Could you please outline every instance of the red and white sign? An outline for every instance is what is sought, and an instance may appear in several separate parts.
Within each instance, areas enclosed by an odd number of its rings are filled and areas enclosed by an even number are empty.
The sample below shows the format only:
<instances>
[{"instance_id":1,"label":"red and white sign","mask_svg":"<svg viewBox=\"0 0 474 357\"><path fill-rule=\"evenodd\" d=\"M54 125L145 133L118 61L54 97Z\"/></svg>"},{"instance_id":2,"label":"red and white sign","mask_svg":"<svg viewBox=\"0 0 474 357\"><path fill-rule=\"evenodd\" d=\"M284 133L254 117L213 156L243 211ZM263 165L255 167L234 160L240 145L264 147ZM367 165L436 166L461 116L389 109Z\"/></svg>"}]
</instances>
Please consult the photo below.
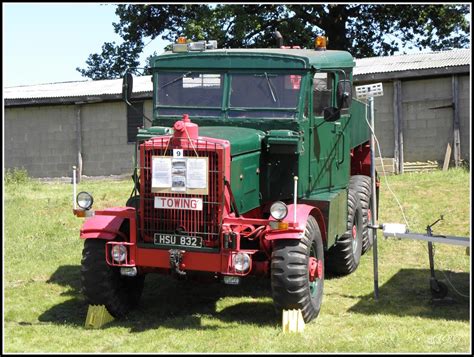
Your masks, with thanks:
<instances>
[{"instance_id":1,"label":"red and white sign","mask_svg":"<svg viewBox=\"0 0 474 357\"><path fill-rule=\"evenodd\" d=\"M174 209L193 210L202 211L203 207L203 203L202 199L198 198L166 197L155 197L155 205L154 203L155 208L164 209Z\"/></svg>"}]
</instances>

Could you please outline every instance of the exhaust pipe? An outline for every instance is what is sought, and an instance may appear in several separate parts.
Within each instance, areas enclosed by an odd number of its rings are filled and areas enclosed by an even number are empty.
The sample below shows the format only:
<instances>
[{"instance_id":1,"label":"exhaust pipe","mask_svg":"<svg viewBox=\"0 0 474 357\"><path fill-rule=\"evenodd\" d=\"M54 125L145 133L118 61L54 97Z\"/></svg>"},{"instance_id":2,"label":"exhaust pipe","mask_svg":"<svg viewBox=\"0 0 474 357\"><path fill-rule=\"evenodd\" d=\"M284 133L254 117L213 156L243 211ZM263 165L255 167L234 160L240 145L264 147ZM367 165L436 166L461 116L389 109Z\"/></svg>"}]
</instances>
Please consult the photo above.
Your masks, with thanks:
<instances>
[{"instance_id":1,"label":"exhaust pipe","mask_svg":"<svg viewBox=\"0 0 474 357\"><path fill-rule=\"evenodd\" d=\"M277 44L277 48L281 48L283 45L283 38L281 34L278 30L275 30L273 34L276 40Z\"/></svg>"}]
</instances>

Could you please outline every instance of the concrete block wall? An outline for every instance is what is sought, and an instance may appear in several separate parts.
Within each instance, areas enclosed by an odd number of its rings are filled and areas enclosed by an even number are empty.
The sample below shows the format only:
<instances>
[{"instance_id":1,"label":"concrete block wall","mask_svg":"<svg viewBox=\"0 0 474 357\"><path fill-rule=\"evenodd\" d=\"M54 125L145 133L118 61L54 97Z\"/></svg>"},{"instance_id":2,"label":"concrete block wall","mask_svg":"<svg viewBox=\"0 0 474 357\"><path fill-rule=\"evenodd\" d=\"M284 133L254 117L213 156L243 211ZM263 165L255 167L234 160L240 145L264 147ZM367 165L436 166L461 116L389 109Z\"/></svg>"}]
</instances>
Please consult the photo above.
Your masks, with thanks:
<instances>
[{"instance_id":1,"label":"concrete block wall","mask_svg":"<svg viewBox=\"0 0 474 357\"><path fill-rule=\"evenodd\" d=\"M88 176L93 176L128 173L132 173L132 161L134 145L127 143L126 110L126 104L122 102L113 102L109 103L102 103L82 105L81 108L82 132L82 156L83 160L82 173Z\"/></svg>"},{"instance_id":2,"label":"concrete block wall","mask_svg":"<svg viewBox=\"0 0 474 357\"><path fill-rule=\"evenodd\" d=\"M409 162L438 160L443 162L448 142L453 146L453 109L450 107L433 109L437 107L449 106L452 102L452 76L447 76L428 79L402 80L402 102L404 161ZM375 131L381 147L382 157L394 157L393 81L383 82L384 96L375 98ZM470 89L469 75L459 75L459 102L461 133L461 157L465 160L469 161L470 135ZM376 156L380 156L377 151Z\"/></svg>"},{"instance_id":3,"label":"concrete block wall","mask_svg":"<svg viewBox=\"0 0 474 357\"><path fill-rule=\"evenodd\" d=\"M5 143L4 168L26 168L30 177L71 177L72 166L78 165L76 119L78 105L51 105L49 106L34 106L5 108ZM121 101L81 105L83 175L89 176L131 174L133 170L133 154L135 145L127 143L127 114L126 105ZM144 114L152 118L152 100L147 100L144 104ZM145 120L145 127L150 127L149 123Z\"/></svg>"},{"instance_id":4,"label":"concrete block wall","mask_svg":"<svg viewBox=\"0 0 474 357\"><path fill-rule=\"evenodd\" d=\"M410 162L436 160L443 161L445 154L448 142L453 146L453 109L449 106L452 102L452 80L450 76L429 79L409 80L402 81L402 100L404 161Z\"/></svg>"},{"instance_id":5,"label":"concrete block wall","mask_svg":"<svg viewBox=\"0 0 474 357\"><path fill-rule=\"evenodd\" d=\"M133 171L135 143L127 143L127 108L126 104L121 102L114 102L91 104L83 105L81 109L82 127L82 138L83 174L89 176L131 174ZM144 104L144 114L150 118L152 115L152 100L147 100ZM150 123L144 120L145 127L149 127Z\"/></svg>"},{"instance_id":6,"label":"concrete block wall","mask_svg":"<svg viewBox=\"0 0 474 357\"><path fill-rule=\"evenodd\" d=\"M393 108L393 82L383 82L383 91L384 95L379 97L374 97L374 120L375 132L381 151L382 157L394 157L394 131ZM377 149L375 156L379 158L379 153Z\"/></svg>"},{"instance_id":7,"label":"concrete block wall","mask_svg":"<svg viewBox=\"0 0 474 357\"><path fill-rule=\"evenodd\" d=\"M76 163L77 155L75 134L76 126L74 106L60 105L56 106L37 106L10 108L5 108L4 133L4 168L26 168L30 177L60 177L70 175L70 168Z\"/></svg>"}]
</instances>

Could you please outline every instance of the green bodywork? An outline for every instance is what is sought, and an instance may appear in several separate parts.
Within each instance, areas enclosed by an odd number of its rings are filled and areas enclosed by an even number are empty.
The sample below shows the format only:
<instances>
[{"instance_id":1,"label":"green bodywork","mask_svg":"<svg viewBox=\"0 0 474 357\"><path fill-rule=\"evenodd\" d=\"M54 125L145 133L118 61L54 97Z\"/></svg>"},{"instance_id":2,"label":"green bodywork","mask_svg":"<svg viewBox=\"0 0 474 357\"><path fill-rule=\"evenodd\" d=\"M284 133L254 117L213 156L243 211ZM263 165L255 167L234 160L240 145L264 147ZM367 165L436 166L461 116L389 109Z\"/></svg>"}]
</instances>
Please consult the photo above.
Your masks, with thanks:
<instances>
[{"instance_id":1,"label":"green bodywork","mask_svg":"<svg viewBox=\"0 0 474 357\"><path fill-rule=\"evenodd\" d=\"M344 51L324 51L289 49L223 49L199 52L169 53L154 57L152 61L154 89L153 116L153 127L139 131L138 139L168 134L176 121L191 108L184 106L176 108L181 115L166 115L160 112L168 107L159 104L160 89L158 85L159 73L195 71L220 74L223 95L219 106L212 116L190 115L190 119L199 125L199 135L229 140L231 147L231 186L240 214L280 199L291 204L293 198L294 175L298 176L298 197L300 202L319 207L326 219L327 231L327 247L331 246L346 229L347 209L347 190L350 173L350 149L369 141L369 129L365 119L365 105L353 99L349 108L342 110L340 118L335 121L327 121L321 116L313 115L313 78L316 72L331 73L336 83L344 79L352 80L352 69L355 63L351 55ZM294 116L286 118L270 119L263 116L245 117L245 109L242 118L229 116L231 89L233 74L262 73L278 76L288 74L301 76L300 89ZM332 89L332 105L336 106L336 85ZM262 114L268 109L260 107Z\"/></svg>"}]
</instances>

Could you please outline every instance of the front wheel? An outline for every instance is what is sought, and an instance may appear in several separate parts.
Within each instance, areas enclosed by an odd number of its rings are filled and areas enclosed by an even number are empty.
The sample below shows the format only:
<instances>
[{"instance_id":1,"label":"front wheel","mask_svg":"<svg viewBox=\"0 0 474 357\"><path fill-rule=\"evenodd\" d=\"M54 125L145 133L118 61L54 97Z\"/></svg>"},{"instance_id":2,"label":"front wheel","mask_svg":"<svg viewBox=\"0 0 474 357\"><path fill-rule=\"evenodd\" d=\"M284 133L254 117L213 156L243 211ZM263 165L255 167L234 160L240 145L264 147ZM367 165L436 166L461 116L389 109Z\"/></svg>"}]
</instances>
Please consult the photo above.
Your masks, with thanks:
<instances>
[{"instance_id":1,"label":"front wheel","mask_svg":"<svg viewBox=\"0 0 474 357\"><path fill-rule=\"evenodd\" d=\"M307 222L304 237L300 240L281 240L275 241L275 246L272 253L271 270L271 282L273 299L276 309L280 314L283 309L301 309L304 321L307 323L317 317L321 307L323 295L324 277L324 252L322 239L319 227L314 217L310 216Z\"/></svg>"},{"instance_id":2,"label":"front wheel","mask_svg":"<svg viewBox=\"0 0 474 357\"><path fill-rule=\"evenodd\" d=\"M81 280L84 294L88 300L90 304L99 305L104 305L112 316L119 318L125 316L130 309L137 305L142 293L144 285L144 275L140 275L135 277L125 277L120 274L118 268L109 266L105 260L106 241L99 239L89 239L84 242L83 257L81 263Z\"/></svg>"}]
</instances>

